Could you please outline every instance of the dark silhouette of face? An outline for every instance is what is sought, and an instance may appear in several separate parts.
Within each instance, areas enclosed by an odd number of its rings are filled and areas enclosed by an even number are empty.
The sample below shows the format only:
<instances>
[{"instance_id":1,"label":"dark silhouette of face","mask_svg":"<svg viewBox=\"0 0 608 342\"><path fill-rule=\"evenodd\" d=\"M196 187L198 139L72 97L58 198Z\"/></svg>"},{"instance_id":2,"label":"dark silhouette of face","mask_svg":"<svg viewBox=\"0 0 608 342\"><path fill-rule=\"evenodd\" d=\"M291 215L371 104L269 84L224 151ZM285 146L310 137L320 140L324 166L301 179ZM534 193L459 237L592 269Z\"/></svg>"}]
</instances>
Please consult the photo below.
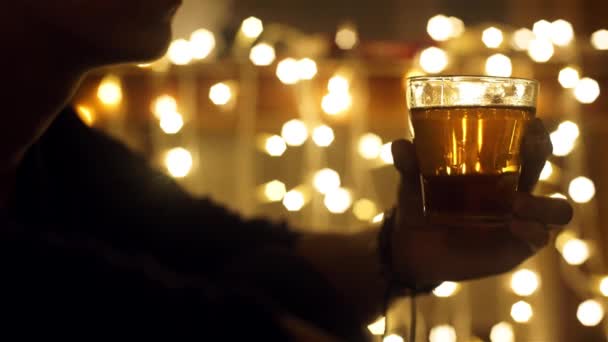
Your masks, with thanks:
<instances>
[{"instance_id":1,"label":"dark silhouette of face","mask_svg":"<svg viewBox=\"0 0 608 342\"><path fill-rule=\"evenodd\" d=\"M83 58L93 59L89 63L103 64L150 60L159 57L164 53L171 38L171 20L182 0L16 0L32 29L40 31L29 33L43 35L59 48L68 48L72 54L82 54Z\"/></svg>"}]
</instances>

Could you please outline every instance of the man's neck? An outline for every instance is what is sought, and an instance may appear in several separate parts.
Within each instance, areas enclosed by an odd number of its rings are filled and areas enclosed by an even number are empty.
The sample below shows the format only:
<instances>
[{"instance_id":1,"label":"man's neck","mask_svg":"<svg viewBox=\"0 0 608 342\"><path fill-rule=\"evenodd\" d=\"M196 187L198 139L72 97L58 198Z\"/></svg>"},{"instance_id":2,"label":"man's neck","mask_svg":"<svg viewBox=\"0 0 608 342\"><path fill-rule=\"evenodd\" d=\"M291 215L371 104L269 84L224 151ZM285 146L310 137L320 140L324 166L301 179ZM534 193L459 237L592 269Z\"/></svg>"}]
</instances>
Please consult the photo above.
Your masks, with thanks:
<instances>
[{"instance_id":1,"label":"man's neck","mask_svg":"<svg viewBox=\"0 0 608 342\"><path fill-rule=\"evenodd\" d=\"M0 64L10 66L3 71L3 83L7 85L0 96L4 99L0 119L4 124L0 125L0 208L7 205L15 184L16 171L26 151L44 132L71 97L84 73L85 68L79 67L66 47L49 45L49 40L29 22L15 23L0 17L0 31L4 33L0 39L0 45L12 47L0 55Z\"/></svg>"}]
</instances>

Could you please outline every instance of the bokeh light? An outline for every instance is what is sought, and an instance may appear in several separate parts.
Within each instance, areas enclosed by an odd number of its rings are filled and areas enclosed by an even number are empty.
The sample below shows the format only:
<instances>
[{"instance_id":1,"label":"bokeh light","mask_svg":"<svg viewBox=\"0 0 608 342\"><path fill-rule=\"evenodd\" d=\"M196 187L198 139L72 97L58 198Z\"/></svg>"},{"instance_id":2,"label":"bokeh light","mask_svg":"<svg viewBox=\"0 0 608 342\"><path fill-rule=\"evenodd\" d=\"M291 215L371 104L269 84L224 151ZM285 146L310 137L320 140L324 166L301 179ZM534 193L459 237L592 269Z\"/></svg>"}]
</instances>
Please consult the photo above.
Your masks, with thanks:
<instances>
[{"instance_id":1,"label":"bokeh light","mask_svg":"<svg viewBox=\"0 0 608 342\"><path fill-rule=\"evenodd\" d=\"M249 56L250 59L253 64L259 66L266 66L271 65L274 61L276 57L275 49L272 45L265 43L259 43L254 46L251 50Z\"/></svg>"},{"instance_id":2,"label":"bokeh light","mask_svg":"<svg viewBox=\"0 0 608 342\"><path fill-rule=\"evenodd\" d=\"M177 39L172 42L168 48L167 55L170 61L175 65L186 65L190 63L194 57L193 55L193 51L190 45L190 42L184 39Z\"/></svg>"},{"instance_id":3,"label":"bokeh light","mask_svg":"<svg viewBox=\"0 0 608 342\"><path fill-rule=\"evenodd\" d=\"M512 325L506 322L501 322L491 327L490 338L491 342L515 342L515 336L514 331Z\"/></svg>"},{"instance_id":4,"label":"bokeh light","mask_svg":"<svg viewBox=\"0 0 608 342\"><path fill-rule=\"evenodd\" d=\"M604 297L608 297L608 277L603 277L600 282L599 287L599 289L601 293Z\"/></svg>"},{"instance_id":5,"label":"bokeh light","mask_svg":"<svg viewBox=\"0 0 608 342\"><path fill-rule=\"evenodd\" d=\"M392 151L392 142L390 142L383 145L382 146L380 150L380 159L386 164L390 164L388 165L394 164L393 156Z\"/></svg>"},{"instance_id":6,"label":"bokeh light","mask_svg":"<svg viewBox=\"0 0 608 342\"><path fill-rule=\"evenodd\" d=\"M438 73L443 71L447 67L448 63L448 57L447 53L443 50L439 48L435 47L429 47L422 51L420 55L419 62L420 65L423 70L428 73Z\"/></svg>"},{"instance_id":7,"label":"bokeh light","mask_svg":"<svg viewBox=\"0 0 608 342\"><path fill-rule=\"evenodd\" d=\"M514 49L520 51L524 51L528 50L530 44L535 38L535 34L530 30L526 28L521 28L514 32L511 43Z\"/></svg>"},{"instance_id":8,"label":"bokeh light","mask_svg":"<svg viewBox=\"0 0 608 342\"><path fill-rule=\"evenodd\" d=\"M161 95L154 99L152 103L152 112L156 118L160 119L163 114L177 112L178 108L176 99L172 96L165 94L166 95Z\"/></svg>"},{"instance_id":9,"label":"bokeh light","mask_svg":"<svg viewBox=\"0 0 608 342\"><path fill-rule=\"evenodd\" d=\"M267 138L265 143L265 147L266 153L273 157L277 157L282 156L285 152L287 148L286 142L282 137L277 135L272 136Z\"/></svg>"},{"instance_id":10,"label":"bokeh light","mask_svg":"<svg viewBox=\"0 0 608 342\"><path fill-rule=\"evenodd\" d=\"M568 192L570 197L574 202L579 203L586 203L590 201L594 196L596 191L594 183L588 178L580 176L572 180L569 185Z\"/></svg>"},{"instance_id":11,"label":"bokeh light","mask_svg":"<svg viewBox=\"0 0 608 342\"><path fill-rule=\"evenodd\" d=\"M358 151L361 157L365 159L370 160L377 158L379 156L381 149L383 145L382 139L377 135L372 133L366 133L359 138L358 147Z\"/></svg>"},{"instance_id":12,"label":"bokeh light","mask_svg":"<svg viewBox=\"0 0 608 342\"><path fill-rule=\"evenodd\" d=\"M207 58L211 53L216 46L216 42L215 37L213 33L206 29L198 29L191 34L190 41L190 45L191 53L193 58L198 60Z\"/></svg>"},{"instance_id":13,"label":"bokeh light","mask_svg":"<svg viewBox=\"0 0 608 342\"><path fill-rule=\"evenodd\" d=\"M571 43L574 38L574 31L572 25L567 21L562 19L558 19L551 23L550 34L551 41L558 46L566 46Z\"/></svg>"},{"instance_id":14,"label":"bokeh light","mask_svg":"<svg viewBox=\"0 0 608 342\"><path fill-rule=\"evenodd\" d=\"M228 84L223 82L218 83L210 87L209 94L209 98L215 105L222 106L228 104L232 98L232 90Z\"/></svg>"},{"instance_id":15,"label":"bokeh light","mask_svg":"<svg viewBox=\"0 0 608 342\"><path fill-rule=\"evenodd\" d=\"M337 214L341 214L346 212L350 207L352 203L352 196L349 190L342 188L337 188L326 193L324 200L324 203L327 209L332 213Z\"/></svg>"},{"instance_id":16,"label":"bokeh light","mask_svg":"<svg viewBox=\"0 0 608 342\"><path fill-rule=\"evenodd\" d=\"M555 246L558 251L563 254L563 249L567 242L577 238L577 235L571 230L568 229L564 230L558 234L555 240Z\"/></svg>"},{"instance_id":17,"label":"bokeh light","mask_svg":"<svg viewBox=\"0 0 608 342\"><path fill-rule=\"evenodd\" d=\"M187 176L190 172L192 168L193 162L192 156L190 152L182 147L178 147L168 151L165 158L165 165L170 175L176 178L182 178Z\"/></svg>"},{"instance_id":18,"label":"bokeh light","mask_svg":"<svg viewBox=\"0 0 608 342\"><path fill-rule=\"evenodd\" d=\"M461 36L465 31L465 25L463 21L459 18L453 16L449 18L452 24L452 34L451 38L456 38Z\"/></svg>"},{"instance_id":19,"label":"bokeh light","mask_svg":"<svg viewBox=\"0 0 608 342\"><path fill-rule=\"evenodd\" d=\"M558 130L566 139L573 140L574 140L578 138L580 134L580 132L579 128L577 124L569 120L567 120L563 122L558 126Z\"/></svg>"},{"instance_id":20,"label":"bokeh light","mask_svg":"<svg viewBox=\"0 0 608 342\"><path fill-rule=\"evenodd\" d=\"M552 35L552 27L551 23L546 20L539 20L533 24L533 30L532 30L536 37L539 38L550 40Z\"/></svg>"},{"instance_id":21,"label":"bokeh light","mask_svg":"<svg viewBox=\"0 0 608 342\"><path fill-rule=\"evenodd\" d=\"M163 131L167 134L175 134L179 132L182 128L184 124L183 116L177 111L171 112L165 112L161 113L160 118L160 126Z\"/></svg>"},{"instance_id":22,"label":"bokeh light","mask_svg":"<svg viewBox=\"0 0 608 342\"><path fill-rule=\"evenodd\" d=\"M538 289L539 285L539 277L535 272L528 269L522 269L517 271L512 275L511 280L511 287L514 293L520 296L530 296Z\"/></svg>"},{"instance_id":23,"label":"bokeh light","mask_svg":"<svg viewBox=\"0 0 608 342\"><path fill-rule=\"evenodd\" d=\"M384 334L386 325L386 319L385 317L381 317L374 322L368 325L368 329L372 334L373 335L379 336Z\"/></svg>"},{"instance_id":24,"label":"bokeh light","mask_svg":"<svg viewBox=\"0 0 608 342\"><path fill-rule=\"evenodd\" d=\"M313 142L320 147L327 147L331 145L335 138L334 132L332 128L326 125L321 125L314 128L312 135Z\"/></svg>"},{"instance_id":25,"label":"bokeh light","mask_svg":"<svg viewBox=\"0 0 608 342\"><path fill-rule=\"evenodd\" d=\"M347 111L351 108L352 104L352 99L351 95L347 92L330 92L323 97L321 104L323 111L327 114L333 116L341 114Z\"/></svg>"},{"instance_id":26,"label":"bokeh light","mask_svg":"<svg viewBox=\"0 0 608 342\"><path fill-rule=\"evenodd\" d=\"M533 310L530 304L524 301L518 301L512 305L510 313L513 320L518 323L528 323L533 316Z\"/></svg>"},{"instance_id":27,"label":"bokeh light","mask_svg":"<svg viewBox=\"0 0 608 342\"><path fill-rule=\"evenodd\" d=\"M358 41L358 35L357 31L354 26L350 25L342 25L338 30L335 37L335 42L338 47L343 50L349 50L353 48L357 45Z\"/></svg>"},{"instance_id":28,"label":"bokeh light","mask_svg":"<svg viewBox=\"0 0 608 342\"><path fill-rule=\"evenodd\" d=\"M550 60L554 53L554 48L552 43L548 39L542 38L536 38L529 43L528 50L528 54L533 61L540 63L544 63Z\"/></svg>"},{"instance_id":29,"label":"bokeh light","mask_svg":"<svg viewBox=\"0 0 608 342\"><path fill-rule=\"evenodd\" d=\"M290 85L296 84L300 79L300 73L299 68L298 61L292 58L286 58L279 62L276 70L276 74L280 81L285 84Z\"/></svg>"},{"instance_id":30,"label":"bokeh light","mask_svg":"<svg viewBox=\"0 0 608 342\"><path fill-rule=\"evenodd\" d=\"M109 107L114 107L118 106L122 102L123 96L121 82L119 78L113 75L106 75L101 81L98 87L97 96L101 103Z\"/></svg>"},{"instance_id":31,"label":"bokeh light","mask_svg":"<svg viewBox=\"0 0 608 342\"><path fill-rule=\"evenodd\" d=\"M577 311L577 318L581 324L588 327L597 326L602 320L604 316L604 309L601 303L595 300L586 300L579 305Z\"/></svg>"},{"instance_id":32,"label":"bokeh light","mask_svg":"<svg viewBox=\"0 0 608 342\"><path fill-rule=\"evenodd\" d=\"M301 210L304 206L306 202L304 194L299 190L291 190L285 194L282 202L284 206L288 211L292 212L296 212Z\"/></svg>"},{"instance_id":33,"label":"bokeh light","mask_svg":"<svg viewBox=\"0 0 608 342\"><path fill-rule=\"evenodd\" d=\"M562 255L564 259L568 264L576 266L581 265L587 261L590 255L588 244L584 241L576 238L572 238L565 242L562 248Z\"/></svg>"},{"instance_id":34,"label":"bokeh light","mask_svg":"<svg viewBox=\"0 0 608 342\"><path fill-rule=\"evenodd\" d=\"M378 210L376 204L372 201L368 199L363 198L356 201L353 206L353 213L355 217L359 220L364 221L368 221L372 219L376 214L377 216Z\"/></svg>"},{"instance_id":35,"label":"bokeh light","mask_svg":"<svg viewBox=\"0 0 608 342\"><path fill-rule=\"evenodd\" d=\"M316 75L318 71L317 65L315 61L309 58L303 58L298 61L297 64L299 72L299 78L302 80L309 80L313 79Z\"/></svg>"},{"instance_id":36,"label":"bokeh light","mask_svg":"<svg viewBox=\"0 0 608 342\"><path fill-rule=\"evenodd\" d=\"M392 334L385 337L384 336L383 342L404 342L404 340L401 336L394 334Z\"/></svg>"},{"instance_id":37,"label":"bokeh light","mask_svg":"<svg viewBox=\"0 0 608 342\"><path fill-rule=\"evenodd\" d=\"M495 27L490 27L486 29L485 29L482 34L482 42L489 48L497 48L502 44L503 40L503 34L501 30Z\"/></svg>"},{"instance_id":38,"label":"bokeh light","mask_svg":"<svg viewBox=\"0 0 608 342\"><path fill-rule=\"evenodd\" d=\"M241 29L244 35L250 39L254 39L260 36L264 29L263 22L258 18L252 16L247 18L242 22Z\"/></svg>"},{"instance_id":39,"label":"bokeh light","mask_svg":"<svg viewBox=\"0 0 608 342\"><path fill-rule=\"evenodd\" d=\"M608 50L608 30L604 29L602 29L594 32L591 36L591 43L594 48L598 50Z\"/></svg>"},{"instance_id":40,"label":"bokeh light","mask_svg":"<svg viewBox=\"0 0 608 342\"><path fill-rule=\"evenodd\" d=\"M350 84L349 80L345 77L341 75L334 75L329 79L328 84L328 91L331 93L344 93L348 92L350 88Z\"/></svg>"},{"instance_id":41,"label":"bokeh light","mask_svg":"<svg viewBox=\"0 0 608 342\"><path fill-rule=\"evenodd\" d=\"M308 137L308 130L305 124L300 120L296 119L292 119L284 124L281 131L281 135L285 141L289 146L300 146L304 144Z\"/></svg>"},{"instance_id":42,"label":"bokeh light","mask_svg":"<svg viewBox=\"0 0 608 342\"><path fill-rule=\"evenodd\" d=\"M558 76L558 80L562 87L568 89L575 88L580 80L580 75L578 70L572 67L566 67L561 69Z\"/></svg>"},{"instance_id":43,"label":"bokeh light","mask_svg":"<svg viewBox=\"0 0 608 342\"><path fill-rule=\"evenodd\" d=\"M427 23L427 32L431 38L437 41L445 41L449 39L455 35L455 29L452 20L448 17L444 15L439 14L429 19Z\"/></svg>"},{"instance_id":44,"label":"bokeh light","mask_svg":"<svg viewBox=\"0 0 608 342\"><path fill-rule=\"evenodd\" d=\"M274 180L269 182L264 185L264 195L267 200L271 202L277 202L282 201L286 193L286 187L284 183L278 180Z\"/></svg>"},{"instance_id":45,"label":"bokeh light","mask_svg":"<svg viewBox=\"0 0 608 342\"><path fill-rule=\"evenodd\" d=\"M546 161L544 166L540 174L539 179L539 180L543 181L547 181L551 176L553 173L553 165L548 161Z\"/></svg>"},{"instance_id":46,"label":"bokeh light","mask_svg":"<svg viewBox=\"0 0 608 342\"><path fill-rule=\"evenodd\" d=\"M371 221L371 223L378 224L383 222L384 218L384 213L380 213L375 216L374 217Z\"/></svg>"},{"instance_id":47,"label":"bokeh light","mask_svg":"<svg viewBox=\"0 0 608 342\"><path fill-rule=\"evenodd\" d=\"M512 73L512 66L511 59L505 55L501 54L495 54L487 58L485 66L486 74L492 76L510 77Z\"/></svg>"},{"instance_id":48,"label":"bokeh light","mask_svg":"<svg viewBox=\"0 0 608 342\"><path fill-rule=\"evenodd\" d=\"M553 155L560 157L564 157L571 153L575 145L576 139L569 139L566 133L558 129L550 134L550 139L553 146Z\"/></svg>"},{"instance_id":49,"label":"bokeh light","mask_svg":"<svg viewBox=\"0 0 608 342\"><path fill-rule=\"evenodd\" d=\"M336 171L329 168L327 168L317 171L313 177L313 186L318 192L322 194L326 194L331 191L338 189L341 185L341 180L339 175Z\"/></svg>"},{"instance_id":50,"label":"bokeh light","mask_svg":"<svg viewBox=\"0 0 608 342\"><path fill-rule=\"evenodd\" d=\"M429 337L429 342L457 342L457 337L455 328L450 325L440 325L434 327L430 330Z\"/></svg>"},{"instance_id":51,"label":"bokeh light","mask_svg":"<svg viewBox=\"0 0 608 342\"><path fill-rule=\"evenodd\" d=\"M450 297L456 294L460 288L460 286L458 283L449 281L444 281L431 292L437 297L444 298Z\"/></svg>"},{"instance_id":52,"label":"bokeh light","mask_svg":"<svg viewBox=\"0 0 608 342\"><path fill-rule=\"evenodd\" d=\"M600 93L600 88L598 83L596 80L586 77L579 80L574 90L574 94L576 99L581 103L586 104L590 104L594 102L599 97Z\"/></svg>"}]
</instances>

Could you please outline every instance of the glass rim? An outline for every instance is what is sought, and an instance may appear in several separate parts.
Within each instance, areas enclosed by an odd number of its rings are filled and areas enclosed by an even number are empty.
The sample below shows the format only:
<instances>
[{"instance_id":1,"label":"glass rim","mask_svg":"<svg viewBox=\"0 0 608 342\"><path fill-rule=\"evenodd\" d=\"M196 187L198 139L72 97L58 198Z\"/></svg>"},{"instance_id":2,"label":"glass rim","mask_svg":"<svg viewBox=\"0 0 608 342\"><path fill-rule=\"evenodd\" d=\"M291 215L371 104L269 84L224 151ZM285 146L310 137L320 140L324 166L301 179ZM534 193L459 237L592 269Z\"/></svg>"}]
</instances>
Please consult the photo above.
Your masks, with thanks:
<instances>
[{"instance_id":1,"label":"glass rim","mask_svg":"<svg viewBox=\"0 0 608 342\"><path fill-rule=\"evenodd\" d=\"M416 81L435 81L470 82L497 81L510 82L525 83L525 84L538 86L541 84L538 80L519 77L490 76L486 75L437 75L435 76L412 76L406 78L407 82Z\"/></svg>"}]
</instances>

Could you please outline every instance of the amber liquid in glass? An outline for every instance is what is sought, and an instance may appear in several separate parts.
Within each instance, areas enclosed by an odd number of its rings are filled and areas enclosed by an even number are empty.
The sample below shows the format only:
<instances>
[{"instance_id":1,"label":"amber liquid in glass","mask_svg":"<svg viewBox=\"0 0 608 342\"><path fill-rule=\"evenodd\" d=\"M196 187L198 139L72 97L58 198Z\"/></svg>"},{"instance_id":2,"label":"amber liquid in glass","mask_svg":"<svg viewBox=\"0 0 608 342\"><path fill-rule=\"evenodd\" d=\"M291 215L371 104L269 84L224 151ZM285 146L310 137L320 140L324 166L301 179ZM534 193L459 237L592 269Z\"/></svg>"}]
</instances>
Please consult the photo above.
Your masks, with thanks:
<instances>
[{"instance_id":1,"label":"amber liquid in glass","mask_svg":"<svg viewBox=\"0 0 608 342\"><path fill-rule=\"evenodd\" d=\"M520 145L529 121L534 117L535 109L526 107L486 106L469 107L442 107L411 109L411 117L415 133L415 145L422 176L425 211L429 217L443 218L449 221L451 217L485 221L502 220L510 214L520 174Z\"/></svg>"}]
</instances>

